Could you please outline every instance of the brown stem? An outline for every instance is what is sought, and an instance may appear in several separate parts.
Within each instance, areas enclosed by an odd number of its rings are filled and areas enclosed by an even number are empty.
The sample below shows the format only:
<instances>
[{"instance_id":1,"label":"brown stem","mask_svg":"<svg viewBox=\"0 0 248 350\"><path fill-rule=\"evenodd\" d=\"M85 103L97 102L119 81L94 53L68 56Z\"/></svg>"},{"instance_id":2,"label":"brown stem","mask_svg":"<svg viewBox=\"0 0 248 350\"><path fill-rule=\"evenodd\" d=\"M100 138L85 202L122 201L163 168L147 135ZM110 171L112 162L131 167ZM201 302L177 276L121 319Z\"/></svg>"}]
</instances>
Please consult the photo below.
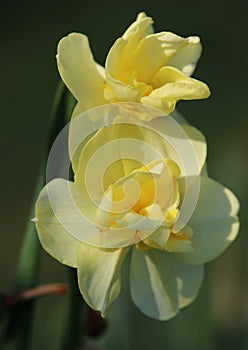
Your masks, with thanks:
<instances>
[{"instance_id":1,"label":"brown stem","mask_svg":"<svg viewBox=\"0 0 248 350\"><path fill-rule=\"evenodd\" d=\"M6 294L4 298L5 304L7 308L11 308L17 304L24 301L33 299L38 297L56 294L57 295L65 295L67 292L67 286L63 284L46 284L48 285L43 285L30 289L28 289L18 293L7 295Z\"/></svg>"}]
</instances>

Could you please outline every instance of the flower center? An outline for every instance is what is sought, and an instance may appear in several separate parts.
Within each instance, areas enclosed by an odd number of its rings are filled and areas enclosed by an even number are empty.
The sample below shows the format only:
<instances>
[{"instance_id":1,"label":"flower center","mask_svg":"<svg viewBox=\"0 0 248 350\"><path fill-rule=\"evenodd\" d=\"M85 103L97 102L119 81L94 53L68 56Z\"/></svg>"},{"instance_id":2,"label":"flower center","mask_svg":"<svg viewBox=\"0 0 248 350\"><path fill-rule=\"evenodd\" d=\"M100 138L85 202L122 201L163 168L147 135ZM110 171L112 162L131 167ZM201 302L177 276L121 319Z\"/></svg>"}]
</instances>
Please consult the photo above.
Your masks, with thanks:
<instances>
[{"instance_id":1,"label":"flower center","mask_svg":"<svg viewBox=\"0 0 248 350\"><path fill-rule=\"evenodd\" d=\"M179 214L179 207L180 201L179 188L177 180L180 174L180 170L176 163L167 158L162 160L154 161L130 172L125 176L118 179L107 188L102 203L110 203L106 206L109 208L108 219L104 216L104 222L109 228L132 229L137 229L137 236L145 230L151 230L151 235L147 238L143 239L136 244L136 248L142 250L148 250L154 248L172 252L177 251L188 251L192 250L192 245L190 239L193 230L187 229L176 233L173 230L173 226L177 219ZM128 160L122 160L125 167L125 162L128 163ZM99 217L101 220L101 210ZM129 168L126 163L126 168Z\"/></svg>"}]
</instances>

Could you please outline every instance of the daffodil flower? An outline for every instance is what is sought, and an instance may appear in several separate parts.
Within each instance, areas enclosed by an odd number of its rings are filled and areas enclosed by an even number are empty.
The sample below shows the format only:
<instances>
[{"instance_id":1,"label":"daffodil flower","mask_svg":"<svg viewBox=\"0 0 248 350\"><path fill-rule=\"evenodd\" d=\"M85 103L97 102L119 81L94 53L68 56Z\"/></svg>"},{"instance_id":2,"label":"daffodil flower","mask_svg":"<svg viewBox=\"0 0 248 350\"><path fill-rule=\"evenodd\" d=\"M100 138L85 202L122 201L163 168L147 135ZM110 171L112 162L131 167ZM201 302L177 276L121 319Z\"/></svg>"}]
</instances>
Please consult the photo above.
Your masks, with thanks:
<instances>
[{"instance_id":1,"label":"daffodil flower","mask_svg":"<svg viewBox=\"0 0 248 350\"><path fill-rule=\"evenodd\" d=\"M95 62L86 36L78 33L72 33L62 39L59 44L57 58L59 72L63 80L78 102L73 114L74 117L92 108L103 104L115 102L139 102L162 110L165 114L169 114L175 109L176 103L180 100L189 100L207 98L210 93L206 84L190 77L194 70L201 53L201 45L199 37L193 36L183 38L170 32L154 33L152 25L153 20L141 12L135 21L125 32L122 37L117 39L109 51L104 68Z\"/></svg>"},{"instance_id":2,"label":"daffodil flower","mask_svg":"<svg viewBox=\"0 0 248 350\"><path fill-rule=\"evenodd\" d=\"M102 127L87 140L84 145L76 150L78 162L74 164L74 181L58 178L51 181L41 191L36 204L36 225L40 241L45 250L62 263L77 269L79 286L84 299L93 309L98 310L104 315L118 296L121 288L121 267L130 254L130 290L133 301L144 314L159 320L167 320L176 315L180 309L190 304L196 297L203 279L203 265L221 254L236 237L239 225L237 215L239 204L233 193L225 187L206 176L201 175L206 160L206 144L203 135L196 129L187 125L175 126L172 120L172 129L163 126L169 121L167 116L154 119L153 124L123 122L119 115L114 122ZM185 220L184 214L186 199L194 190L197 179L200 179L198 198L192 211ZM196 167L189 155L182 156L187 145L191 148ZM106 115L97 109L97 116ZM159 125L156 132L153 125ZM134 120L140 120L135 115Z\"/></svg>"}]
</instances>

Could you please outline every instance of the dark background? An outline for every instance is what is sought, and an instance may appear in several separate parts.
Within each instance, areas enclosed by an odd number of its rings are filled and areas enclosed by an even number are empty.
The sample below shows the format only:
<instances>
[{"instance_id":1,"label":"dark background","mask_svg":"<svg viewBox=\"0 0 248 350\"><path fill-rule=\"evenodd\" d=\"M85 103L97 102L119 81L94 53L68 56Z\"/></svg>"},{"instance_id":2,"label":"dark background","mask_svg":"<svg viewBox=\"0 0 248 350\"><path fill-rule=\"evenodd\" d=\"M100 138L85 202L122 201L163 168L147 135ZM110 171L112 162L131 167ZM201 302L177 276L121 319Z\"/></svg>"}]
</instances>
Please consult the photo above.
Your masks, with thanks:
<instances>
[{"instance_id":1,"label":"dark background","mask_svg":"<svg viewBox=\"0 0 248 350\"><path fill-rule=\"evenodd\" d=\"M25 0L7 2L1 5L0 24L0 62L1 82L0 86L1 148L1 192L0 199L1 221L0 252L0 290L6 292L11 290L18 261L25 224L29 215L29 208L41 161L46 146L45 141L48 134L48 119L53 96L59 79L55 59L57 44L60 38L73 31L81 32L88 35L94 56L99 63L104 64L106 54L113 43L134 20L138 12L143 11L153 17L156 31L168 30L183 36L197 35L201 37L204 50L194 77L207 82L213 92L210 100L179 102L178 109L207 136L208 144L208 163L210 175L233 190L241 202L241 230L238 239L223 255L207 266L205 280L197 301L173 320L165 323L152 321L140 315L130 303L123 309L123 300L118 301L110 316L110 332L99 340L108 349L181 349L248 349L248 313L247 276L248 271L247 252L247 216L248 196L247 182L248 114L247 110L248 46L248 5L243 1L156 1L126 0L121 2L101 1L31 1ZM49 297L38 301L30 349L59 349L60 328L64 314L63 297ZM43 252L40 283L66 281L66 269Z\"/></svg>"}]
</instances>

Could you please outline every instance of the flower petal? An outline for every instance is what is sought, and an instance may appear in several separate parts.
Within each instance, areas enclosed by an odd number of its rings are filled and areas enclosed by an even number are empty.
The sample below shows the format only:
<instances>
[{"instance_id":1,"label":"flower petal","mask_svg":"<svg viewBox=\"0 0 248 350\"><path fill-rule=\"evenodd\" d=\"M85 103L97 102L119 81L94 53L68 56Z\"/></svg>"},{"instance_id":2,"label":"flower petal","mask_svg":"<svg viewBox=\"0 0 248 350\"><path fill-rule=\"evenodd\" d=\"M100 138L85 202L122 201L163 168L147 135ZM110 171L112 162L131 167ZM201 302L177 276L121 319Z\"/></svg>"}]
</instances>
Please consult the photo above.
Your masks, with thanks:
<instances>
[{"instance_id":1,"label":"flower petal","mask_svg":"<svg viewBox=\"0 0 248 350\"><path fill-rule=\"evenodd\" d=\"M185 45L175 52L175 54L168 60L167 64L168 66L172 66L182 71L185 75L190 76L194 71L197 63L200 57L202 50L201 44L200 42L200 38L196 36L191 36L185 39Z\"/></svg>"},{"instance_id":2,"label":"flower petal","mask_svg":"<svg viewBox=\"0 0 248 350\"><path fill-rule=\"evenodd\" d=\"M181 263L170 254L156 250L142 251L134 250L132 255L131 266L130 281L131 295L134 302L143 313L157 320L168 320L177 314L180 308L185 307L193 301L197 295L203 278L203 266L192 266Z\"/></svg>"},{"instance_id":3,"label":"flower petal","mask_svg":"<svg viewBox=\"0 0 248 350\"><path fill-rule=\"evenodd\" d=\"M100 311L104 315L105 315L109 307L118 296L121 286L121 266L130 248L119 249L115 250L111 249L105 250L87 245L80 245L78 252L77 264L78 268L78 278L80 290L86 302L94 309Z\"/></svg>"},{"instance_id":4,"label":"flower petal","mask_svg":"<svg viewBox=\"0 0 248 350\"><path fill-rule=\"evenodd\" d=\"M36 213L37 223L41 235L44 231L46 235L41 236L41 241L49 252L58 259L64 259L62 254L67 254L67 252L63 252L63 249L70 250L70 245L64 246L57 243L61 235L61 243L64 239L73 240L67 237L67 234L77 241L91 244L97 246L102 246L102 235L100 229L97 224L97 213L98 207L92 203L82 190L81 193L73 182L62 179L56 179L48 183L42 193L44 193L41 199L44 201L37 200ZM72 258L74 262L73 266L75 266L75 258L73 254ZM61 261L66 264L66 261Z\"/></svg>"},{"instance_id":5,"label":"flower petal","mask_svg":"<svg viewBox=\"0 0 248 350\"><path fill-rule=\"evenodd\" d=\"M136 37L138 41L142 38L149 34L151 34L153 33L153 29L152 25L153 21L152 18L148 17L144 12L142 12L138 14L136 21L131 24L122 36L125 40L130 39L130 36L136 36Z\"/></svg>"},{"instance_id":6,"label":"flower petal","mask_svg":"<svg viewBox=\"0 0 248 350\"><path fill-rule=\"evenodd\" d=\"M172 56L184 45L185 39L180 37L175 34L168 32L162 32L147 36L138 42L133 50L130 52L128 46L123 53L125 60L122 64L122 68L126 71L132 72L135 71L137 72L137 80L142 81L150 84L154 76L162 67L166 65L168 60Z\"/></svg>"},{"instance_id":7,"label":"flower petal","mask_svg":"<svg viewBox=\"0 0 248 350\"><path fill-rule=\"evenodd\" d=\"M127 44L127 42L122 38L118 38L114 44L111 48L106 59L106 65L105 63L106 73L106 79L108 86L105 88L104 93L105 99L111 102L126 101L124 102L133 101L138 101L141 95L140 91L129 84L124 82L123 75L123 70L122 63Z\"/></svg>"},{"instance_id":8,"label":"flower petal","mask_svg":"<svg viewBox=\"0 0 248 350\"><path fill-rule=\"evenodd\" d=\"M46 186L41 191L37 200L35 208L36 222L36 226L38 233L39 239L44 249L51 255L58 260L64 264L69 266L76 267L77 250L81 242L74 237L65 229L57 218L51 205L49 196L49 192L55 190L59 190L63 187L65 180L57 179L51 182ZM64 212L68 215L70 215L68 212Z\"/></svg>"},{"instance_id":9,"label":"flower petal","mask_svg":"<svg viewBox=\"0 0 248 350\"><path fill-rule=\"evenodd\" d=\"M141 96L142 92L130 85L130 81L127 81L124 73L127 60L130 55L136 48L140 40L153 31L151 24L153 22L151 18L146 16L144 13L140 13L137 18L137 19L126 31L121 38L117 39L111 48L107 56L105 65L106 69L106 77L108 85L105 89L104 93L105 99L110 102L125 101L138 101Z\"/></svg>"},{"instance_id":10,"label":"flower petal","mask_svg":"<svg viewBox=\"0 0 248 350\"><path fill-rule=\"evenodd\" d=\"M204 136L196 129L190 126L180 126L165 118L155 118L152 124L147 127L128 123L124 124L120 123L110 125L108 128L101 128L86 144L82 150L80 148L80 159L78 154L79 162L75 163L74 168L76 171L75 180L83 187L82 180L85 181L85 174L87 165L96 156L94 164L94 168L91 174L91 183L95 183L94 188L97 197L102 198L103 196L102 189L106 190L110 184L112 184L122 177L136 169L140 168L143 164L147 164L157 159L168 158L177 163L182 171L182 176L199 175L202 167L205 161L206 153L206 144ZM191 163L187 168L183 161L187 155L187 160L193 160L197 165L193 167ZM159 131L161 135L155 131Z\"/></svg>"},{"instance_id":11,"label":"flower petal","mask_svg":"<svg viewBox=\"0 0 248 350\"><path fill-rule=\"evenodd\" d=\"M236 215L238 211L239 207L238 201L232 192L220 184L207 177L201 177L201 188L197 205L193 214L188 223L192 227L194 234L191 238L192 243L194 248L193 252L185 254L177 254L178 258L184 262L190 264L203 264L215 258L223 252L236 237L239 227L239 222Z\"/></svg>"},{"instance_id":12,"label":"flower petal","mask_svg":"<svg viewBox=\"0 0 248 350\"><path fill-rule=\"evenodd\" d=\"M189 142L190 142L195 153L195 157L197 162L198 162L198 167L199 171L198 173L199 175L203 168L206 161L207 151L207 147L206 140L203 134L197 129L191 126L187 125L183 125L181 126L185 133L187 134ZM197 174L193 172L189 173L187 172L187 176L193 176ZM183 169L184 167L182 165L181 170L182 168L182 173L184 176Z\"/></svg>"},{"instance_id":13,"label":"flower petal","mask_svg":"<svg viewBox=\"0 0 248 350\"><path fill-rule=\"evenodd\" d=\"M150 105L156 108L161 109L167 114L171 113L175 107L175 104L180 100L184 100L201 99L209 97L210 93L208 86L204 83L194 79L188 77L175 68L171 67L163 67L155 76L153 80L153 85L157 88L151 92L150 96L145 96L141 98L141 103L145 104Z\"/></svg>"},{"instance_id":14,"label":"flower petal","mask_svg":"<svg viewBox=\"0 0 248 350\"><path fill-rule=\"evenodd\" d=\"M190 124L184 116L175 108L171 114L169 115L174 119L175 119L177 123L184 125L188 125Z\"/></svg>"},{"instance_id":15,"label":"flower petal","mask_svg":"<svg viewBox=\"0 0 248 350\"><path fill-rule=\"evenodd\" d=\"M94 162L94 168L92 168L92 172L90 172L91 168L88 167L88 178L91 179L90 184L92 183L93 188L96 195L101 200L103 196L102 189L106 190L110 184L115 183L120 178L124 176L140 166L141 162L130 159L126 159L127 157L131 158L132 145L131 141L134 139L138 139L143 137L142 132L138 126L129 124L113 124L106 128L103 127L92 136L83 149L82 149L75 176L75 180L81 187L85 187L84 183L86 170L89 162L94 160L93 156L97 157L97 162ZM130 137L130 146L126 139ZM111 141L117 141L114 143Z\"/></svg>"},{"instance_id":16,"label":"flower petal","mask_svg":"<svg viewBox=\"0 0 248 350\"><path fill-rule=\"evenodd\" d=\"M111 103L122 101L125 102L138 102L142 94L138 89L134 87L127 83L121 81L116 78L107 71L106 72L106 80L108 84L105 88L104 91L104 98Z\"/></svg>"},{"instance_id":17,"label":"flower petal","mask_svg":"<svg viewBox=\"0 0 248 350\"><path fill-rule=\"evenodd\" d=\"M73 111L71 118L72 119L79 115L84 113L87 109L88 110L85 104L85 103L84 99L80 99L78 103L76 105ZM106 80L105 69L100 64L96 63L95 63L97 70L100 75L104 81ZM103 101L103 103L106 103L106 101ZM95 107L94 105L93 107Z\"/></svg>"},{"instance_id":18,"label":"flower petal","mask_svg":"<svg viewBox=\"0 0 248 350\"><path fill-rule=\"evenodd\" d=\"M158 131L159 135L150 131L150 134L145 137L154 147L160 151L163 157L166 157L174 161L180 168L182 177L187 176L198 176L201 172L206 160L207 148L205 137L199 130L189 125L179 124L169 117L164 117L160 118L154 118L149 125L152 129Z\"/></svg>"},{"instance_id":19,"label":"flower petal","mask_svg":"<svg viewBox=\"0 0 248 350\"><path fill-rule=\"evenodd\" d=\"M89 45L88 39L85 35L77 33L73 33L65 37L59 42L57 60L59 72L64 82L80 104L80 112L84 111L102 104L106 103L106 102L103 96L104 83L104 79L98 67L94 61Z\"/></svg>"},{"instance_id":20,"label":"flower petal","mask_svg":"<svg viewBox=\"0 0 248 350\"><path fill-rule=\"evenodd\" d=\"M168 159L160 159L162 160L153 161L140 168L134 170L127 175L122 177L111 186L113 204L112 209L113 212L124 212L131 209L139 213L143 207L148 217L153 204L156 203L165 211L170 209L176 201L178 196L177 189L175 183L175 179L179 177L180 173L179 167L172 161ZM164 220L163 216L162 223Z\"/></svg>"},{"instance_id":21,"label":"flower petal","mask_svg":"<svg viewBox=\"0 0 248 350\"><path fill-rule=\"evenodd\" d=\"M153 248L164 250L165 248L166 243L168 240L170 236L170 231L168 228L164 227L159 227L156 231L147 238L144 241L145 244Z\"/></svg>"},{"instance_id":22,"label":"flower petal","mask_svg":"<svg viewBox=\"0 0 248 350\"><path fill-rule=\"evenodd\" d=\"M162 219L152 220L144 216L137 214L134 212L128 212L128 213L121 216L122 215L113 216L113 220L122 228L124 228L127 230L138 230L137 234L138 234L140 239L146 238L149 235L158 227L162 225Z\"/></svg>"},{"instance_id":23,"label":"flower petal","mask_svg":"<svg viewBox=\"0 0 248 350\"><path fill-rule=\"evenodd\" d=\"M141 82L149 84L156 73L165 65L168 60L184 43L184 39L172 33L164 32L150 35L143 37L143 32L144 28L141 28L141 23L137 28L129 33L128 37L124 36L116 40L116 41L110 50L106 60L106 72L108 87L105 91L105 98L111 102L120 101L138 101L145 92L146 90L143 86L138 89L138 82ZM146 19L146 25L150 22ZM137 85L136 88L132 85ZM142 21L143 26L145 22Z\"/></svg>"}]
</instances>

